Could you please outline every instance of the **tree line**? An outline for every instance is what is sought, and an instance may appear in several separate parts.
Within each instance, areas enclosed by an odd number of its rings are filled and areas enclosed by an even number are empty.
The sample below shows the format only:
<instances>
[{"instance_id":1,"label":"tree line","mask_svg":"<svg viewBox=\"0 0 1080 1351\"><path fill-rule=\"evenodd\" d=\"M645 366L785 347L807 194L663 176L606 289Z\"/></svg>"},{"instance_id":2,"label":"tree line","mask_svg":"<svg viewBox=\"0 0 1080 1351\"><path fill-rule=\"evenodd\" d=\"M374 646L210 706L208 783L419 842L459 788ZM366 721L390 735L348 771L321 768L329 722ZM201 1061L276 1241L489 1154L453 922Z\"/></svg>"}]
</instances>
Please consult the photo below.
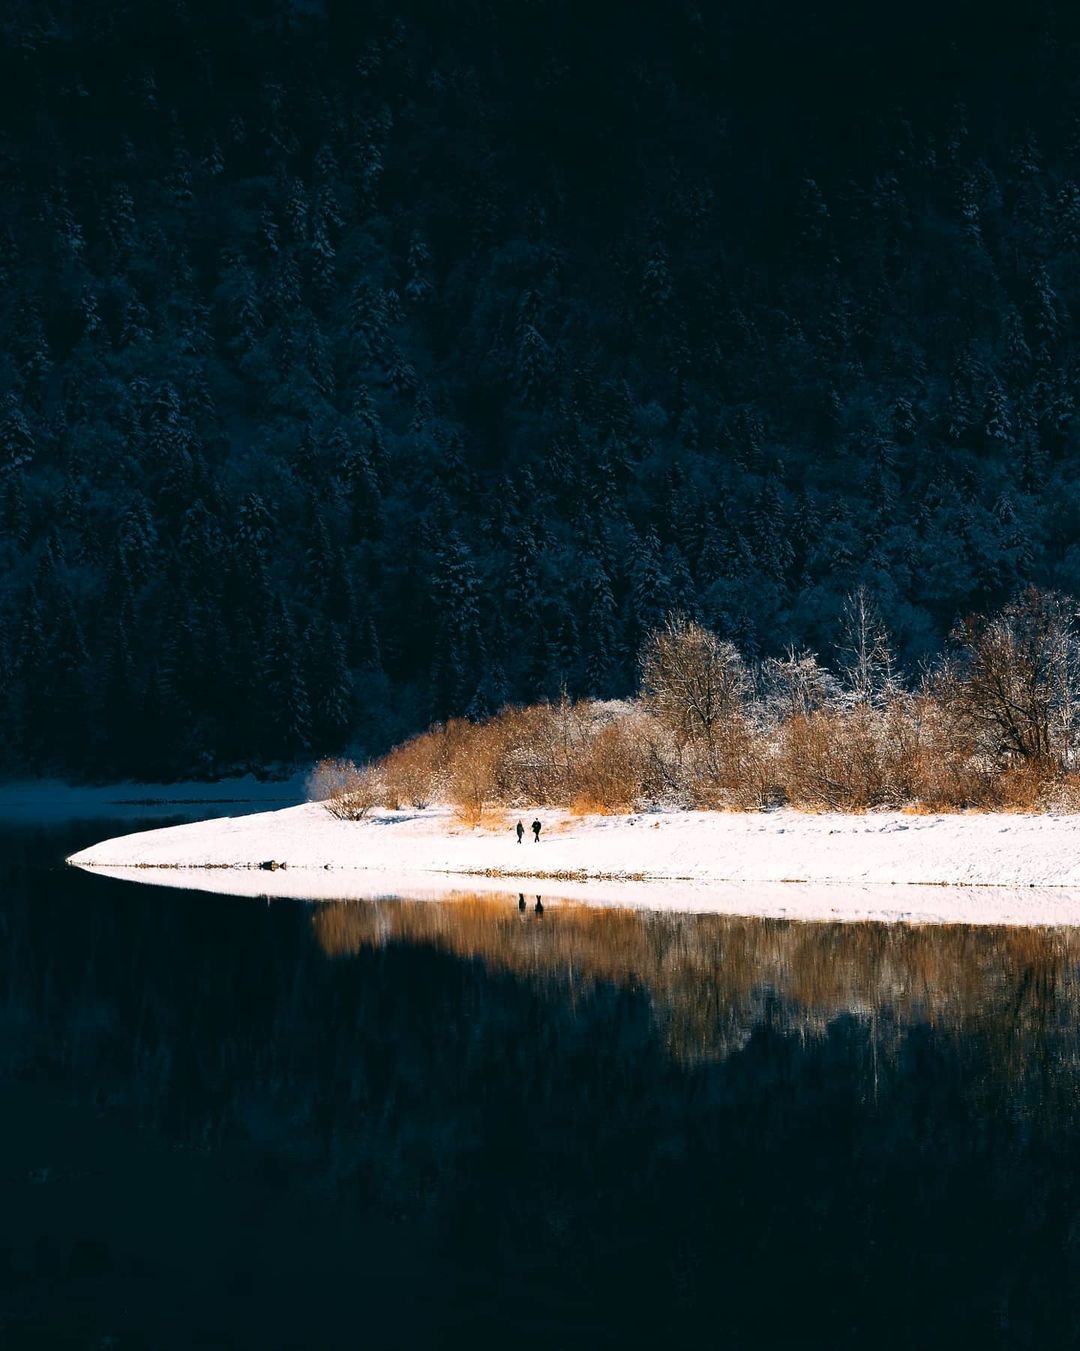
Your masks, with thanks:
<instances>
[{"instance_id":1,"label":"tree line","mask_svg":"<svg viewBox=\"0 0 1080 1351\"><path fill-rule=\"evenodd\" d=\"M488 721L449 720L360 769L350 761L322 761L310 776L311 795L342 819L360 819L377 805L422 807L434 801L449 802L471 825L483 821L486 808L556 806L579 812L623 812L656 805L754 810L777 806L848 811L887 807L934 811L1071 808L1080 804L1076 772L1080 755L1080 605L1065 595L1028 588L995 613L968 616L955 626L944 654L909 679L900 670L879 612L863 589L847 597L843 641L830 668L805 649L750 663L734 645L685 615L674 614L645 640L640 656L640 685L636 697L618 702L569 699L504 710Z\"/></svg>"},{"instance_id":2,"label":"tree line","mask_svg":"<svg viewBox=\"0 0 1080 1351\"><path fill-rule=\"evenodd\" d=\"M903 34L827 5L811 22L761 6L639 4L632 23L615 3L493 6L481 0L349 6L326 0L207 1L12 0L0 23L0 771L172 776L264 767L333 752L376 753L436 719L488 717L508 702L630 696L643 638L680 608L757 664L792 647L832 650L846 595L861 583L874 598L909 669L941 648L955 614L994 608L1028 583L1079 594L1075 323L1080 300L1080 113L1072 59L1079 18L1068 5L1017 15L1007 34L960 6L916 4Z\"/></svg>"}]
</instances>

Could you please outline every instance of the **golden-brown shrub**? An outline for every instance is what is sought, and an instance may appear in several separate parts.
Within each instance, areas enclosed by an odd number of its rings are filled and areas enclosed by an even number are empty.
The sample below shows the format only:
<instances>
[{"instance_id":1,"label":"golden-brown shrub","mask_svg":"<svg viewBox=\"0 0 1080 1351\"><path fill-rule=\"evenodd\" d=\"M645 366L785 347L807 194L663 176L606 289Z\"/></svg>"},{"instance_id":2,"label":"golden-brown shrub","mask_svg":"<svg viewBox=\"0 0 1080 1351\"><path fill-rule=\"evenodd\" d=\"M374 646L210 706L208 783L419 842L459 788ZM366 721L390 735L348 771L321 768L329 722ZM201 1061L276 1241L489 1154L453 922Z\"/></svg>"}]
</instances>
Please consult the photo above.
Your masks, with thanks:
<instances>
[{"instance_id":1,"label":"golden-brown shrub","mask_svg":"<svg viewBox=\"0 0 1080 1351\"><path fill-rule=\"evenodd\" d=\"M491 807L563 806L576 811L626 811L646 803L744 811L785 804L808 810L856 811L879 808L949 811L972 809L1043 810L1053 803L1080 801L1072 770L1080 745L1073 709L1080 706L1080 645L1064 598L1026 593L994 619L974 625L963 643L910 693L900 686L864 604L860 640L851 650L875 670L841 687L807 652L764 664L754 678L733 647L690 620L675 617L645 644L640 698L619 704L569 700L506 709L482 725L455 718L395 748L380 762L376 779L365 780L366 794L377 781L388 806L451 802L461 820L476 824ZM1003 736L999 690L1025 689L1046 666L1026 719L1032 735ZM358 772L348 762L321 762L313 775L316 797L340 797L341 775ZM1031 650L1047 655L1032 665Z\"/></svg>"},{"instance_id":2,"label":"golden-brown shrub","mask_svg":"<svg viewBox=\"0 0 1080 1351\"><path fill-rule=\"evenodd\" d=\"M643 766L643 747L632 722L628 720L603 723L592 731L575 760L569 789L571 809L580 814L589 812L608 813L633 810L640 796Z\"/></svg>"},{"instance_id":3,"label":"golden-brown shrub","mask_svg":"<svg viewBox=\"0 0 1080 1351\"><path fill-rule=\"evenodd\" d=\"M585 701L507 709L483 725L455 719L395 748L380 762L376 778L364 780L368 795L376 783L386 804L422 807L437 799L451 804L460 820L475 826L490 807L566 807L580 814L621 812L652 803L725 810L755 810L783 804L806 810L856 811L903 807L938 812L970 809L1037 810L1078 795L1070 777L1048 762L1016 759L995 763L964 723L952 717L950 706L924 690L916 694L897 693L883 708L866 703L796 713L777 722L737 710L711 725L708 736L687 737L643 704L604 705ZM345 761L326 761L312 773L320 797L340 796L343 773L361 773ZM357 785L349 779L350 801L357 804Z\"/></svg>"},{"instance_id":4,"label":"golden-brown shrub","mask_svg":"<svg viewBox=\"0 0 1080 1351\"><path fill-rule=\"evenodd\" d=\"M424 808L439 796L444 789L450 752L445 728L438 723L431 729L394 748L379 763L385 787L387 808L397 808L405 805L418 809Z\"/></svg>"}]
</instances>

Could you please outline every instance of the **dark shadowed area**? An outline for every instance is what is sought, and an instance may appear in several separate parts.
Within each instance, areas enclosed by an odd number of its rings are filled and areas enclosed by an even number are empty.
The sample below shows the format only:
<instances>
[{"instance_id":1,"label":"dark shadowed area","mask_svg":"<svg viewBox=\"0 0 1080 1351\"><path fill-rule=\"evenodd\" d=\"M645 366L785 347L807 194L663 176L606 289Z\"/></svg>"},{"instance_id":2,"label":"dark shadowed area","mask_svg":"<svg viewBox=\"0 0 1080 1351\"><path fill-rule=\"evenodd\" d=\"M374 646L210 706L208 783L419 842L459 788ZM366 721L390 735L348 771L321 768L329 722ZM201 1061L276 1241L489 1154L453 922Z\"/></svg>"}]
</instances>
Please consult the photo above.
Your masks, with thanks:
<instances>
[{"instance_id":1,"label":"dark shadowed area","mask_svg":"<svg viewBox=\"0 0 1080 1351\"><path fill-rule=\"evenodd\" d=\"M785 0L5 0L0 6L0 778L0 912L0 1351L717 1347L740 1351L1048 1351L1080 1345L1080 929L849 926L591 909L540 896L271 903L134 885L64 868L71 851L145 824L293 802L311 763L342 818L442 801L473 825L496 803L544 816L637 806L1075 810L1080 696L1080 5L1037 0L1000 15L973 0L914 0L903 6ZM103 783L141 781L112 811Z\"/></svg>"},{"instance_id":2,"label":"dark shadowed area","mask_svg":"<svg viewBox=\"0 0 1080 1351\"><path fill-rule=\"evenodd\" d=\"M909 676L966 612L996 607L1028 582L1079 595L1075 320L1080 302L1079 10L1039 3L996 13L967 0L904 5L674 3L278 0L8 0L0 27L0 773L207 778L344 750L372 754L448 715L485 716L508 702L629 693L642 640L679 606L756 660L805 643L832 661L844 598L861 583L876 600Z\"/></svg>"},{"instance_id":3,"label":"dark shadowed area","mask_svg":"<svg viewBox=\"0 0 1080 1351\"><path fill-rule=\"evenodd\" d=\"M718 1345L825 1349L1068 1346L1077 1331L1080 940L1076 931L822 925L592 909L506 897L454 902L266 903L121 884L61 867L64 853L104 833L100 823L4 828L0 841L0 1345L98 1348Z\"/></svg>"}]
</instances>

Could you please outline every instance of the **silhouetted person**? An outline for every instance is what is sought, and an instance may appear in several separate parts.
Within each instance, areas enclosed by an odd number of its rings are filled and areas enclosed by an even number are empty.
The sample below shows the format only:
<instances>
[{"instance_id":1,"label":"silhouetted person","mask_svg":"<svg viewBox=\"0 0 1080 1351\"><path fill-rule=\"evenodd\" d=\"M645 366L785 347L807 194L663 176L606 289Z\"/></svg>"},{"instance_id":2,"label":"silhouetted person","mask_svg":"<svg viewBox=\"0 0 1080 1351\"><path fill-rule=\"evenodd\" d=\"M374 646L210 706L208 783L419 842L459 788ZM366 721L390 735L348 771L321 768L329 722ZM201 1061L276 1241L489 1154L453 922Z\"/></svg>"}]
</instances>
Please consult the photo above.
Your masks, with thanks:
<instances>
[{"instance_id":1,"label":"silhouetted person","mask_svg":"<svg viewBox=\"0 0 1080 1351\"><path fill-rule=\"evenodd\" d=\"M534 821L531 828L534 834L534 842L539 842L542 825L539 819L534 819Z\"/></svg>"},{"instance_id":2,"label":"silhouetted person","mask_svg":"<svg viewBox=\"0 0 1080 1351\"><path fill-rule=\"evenodd\" d=\"M543 907L541 898L538 894L534 908L536 915L542 917L544 912L544 907Z\"/></svg>"},{"instance_id":3,"label":"silhouetted person","mask_svg":"<svg viewBox=\"0 0 1080 1351\"><path fill-rule=\"evenodd\" d=\"M523 893L519 893L519 900L518 907L520 912L524 912L526 909L526 902ZM519 842L520 844L520 837Z\"/></svg>"},{"instance_id":4,"label":"silhouetted person","mask_svg":"<svg viewBox=\"0 0 1080 1351\"><path fill-rule=\"evenodd\" d=\"M516 827L517 841L519 845L522 841L525 829L520 819Z\"/></svg>"}]
</instances>

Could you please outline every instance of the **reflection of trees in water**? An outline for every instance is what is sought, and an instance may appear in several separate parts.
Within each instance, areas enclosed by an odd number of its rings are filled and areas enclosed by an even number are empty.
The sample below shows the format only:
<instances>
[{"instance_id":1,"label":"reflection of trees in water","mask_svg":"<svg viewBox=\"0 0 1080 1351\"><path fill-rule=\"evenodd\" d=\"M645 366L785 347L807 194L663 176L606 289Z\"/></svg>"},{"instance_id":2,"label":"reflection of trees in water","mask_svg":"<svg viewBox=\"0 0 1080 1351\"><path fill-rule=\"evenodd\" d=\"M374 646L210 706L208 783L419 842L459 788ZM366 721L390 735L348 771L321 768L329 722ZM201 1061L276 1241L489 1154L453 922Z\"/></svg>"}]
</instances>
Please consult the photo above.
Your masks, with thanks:
<instances>
[{"instance_id":1,"label":"reflection of trees in water","mask_svg":"<svg viewBox=\"0 0 1080 1351\"><path fill-rule=\"evenodd\" d=\"M1080 930L802 923L715 915L667 914L563 904L549 908L543 925L521 916L512 900L472 894L446 903L398 901L324 903L313 912L313 927L324 950L338 956L399 942L428 945L555 988L571 997L584 986L607 985L646 993L677 1057L690 1062L720 1058L743 1046L757 1024L766 1019L780 1031L820 1036L831 1021L845 1014L870 1023L888 1039L916 1023L992 1042L1001 1067L1023 1072L1032 1038L1074 1035L1080 1012Z\"/></svg>"},{"instance_id":2,"label":"reflection of trees in water","mask_svg":"<svg viewBox=\"0 0 1080 1351\"><path fill-rule=\"evenodd\" d=\"M57 874L29 880L8 868L0 885L0 1077L6 1085L48 1083L76 1102L122 1110L185 1145L241 1151L258 1177L373 1217L458 1264L492 1320L529 1308L561 1345L600 1325L639 1345L647 1336L683 1342L722 1327L731 1345L880 1345L1003 1344L996 1332L1006 1316L1031 1344L1051 1344L1075 1307L1076 1119L1077 936L1070 933L835 926L547 906L542 921L510 900L265 905ZM921 1294L917 1310L898 1300L898 1274ZM828 1342L807 1341L806 1320L831 1330ZM941 1340L919 1338L916 1325L940 1328ZM878 1339L885 1307L895 1341Z\"/></svg>"}]
</instances>

